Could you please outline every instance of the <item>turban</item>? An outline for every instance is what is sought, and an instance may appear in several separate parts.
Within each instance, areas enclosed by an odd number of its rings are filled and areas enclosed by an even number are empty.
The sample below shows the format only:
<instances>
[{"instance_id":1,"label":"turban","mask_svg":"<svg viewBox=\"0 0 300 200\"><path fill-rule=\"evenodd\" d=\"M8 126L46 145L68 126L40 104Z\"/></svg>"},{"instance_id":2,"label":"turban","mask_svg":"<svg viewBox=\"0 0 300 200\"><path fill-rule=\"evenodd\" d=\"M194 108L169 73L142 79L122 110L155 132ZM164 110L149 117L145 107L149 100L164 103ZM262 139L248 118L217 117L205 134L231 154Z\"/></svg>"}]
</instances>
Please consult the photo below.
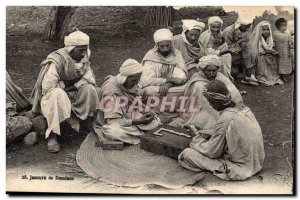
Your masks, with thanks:
<instances>
[{"instance_id":1,"label":"turban","mask_svg":"<svg viewBox=\"0 0 300 200\"><path fill-rule=\"evenodd\" d=\"M182 26L183 32L189 31L193 29L200 30L200 31L204 29L205 28L205 24L196 20L182 20L183 25Z\"/></svg>"},{"instance_id":2,"label":"turban","mask_svg":"<svg viewBox=\"0 0 300 200\"><path fill-rule=\"evenodd\" d=\"M160 29L155 32L153 38L154 38L154 42L157 44L159 42L166 40L171 41L173 36L172 32L168 29L164 28L166 29Z\"/></svg>"},{"instance_id":3,"label":"turban","mask_svg":"<svg viewBox=\"0 0 300 200\"><path fill-rule=\"evenodd\" d=\"M214 17L209 17L208 21L208 25L211 25L213 23L220 23L222 25L223 24L223 20L221 18L217 16L212 16Z\"/></svg>"},{"instance_id":4,"label":"turban","mask_svg":"<svg viewBox=\"0 0 300 200\"><path fill-rule=\"evenodd\" d=\"M231 95L228 89L224 83L218 80L213 80L206 85L203 91L203 95L210 101L222 103L220 104L224 105L228 105L231 101Z\"/></svg>"},{"instance_id":5,"label":"turban","mask_svg":"<svg viewBox=\"0 0 300 200\"><path fill-rule=\"evenodd\" d=\"M67 36L65 36L64 41L65 46L69 54L76 46L88 45L87 46L89 45L89 41L90 39L88 35L80 31L76 31L71 33Z\"/></svg>"},{"instance_id":6,"label":"turban","mask_svg":"<svg viewBox=\"0 0 300 200\"><path fill-rule=\"evenodd\" d=\"M214 65L218 67L219 67L223 64L222 63L219 57L216 55L210 54L212 55L209 55L201 57L198 63L199 68L203 70L204 68L205 70L206 66L210 65Z\"/></svg>"},{"instance_id":7,"label":"turban","mask_svg":"<svg viewBox=\"0 0 300 200\"><path fill-rule=\"evenodd\" d=\"M236 22L235 25L235 29L237 29L242 25L248 25L253 23L253 18L248 18L242 17L244 18L239 17Z\"/></svg>"},{"instance_id":8,"label":"turban","mask_svg":"<svg viewBox=\"0 0 300 200\"><path fill-rule=\"evenodd\" d=\"M133 59L127 59L121 66L119 70L119 74L117 76L117 80L119 85L120 85L124 84L128 76L134 75L142 72L142 65L137 61Z\"/></svg>"}]
</instances>

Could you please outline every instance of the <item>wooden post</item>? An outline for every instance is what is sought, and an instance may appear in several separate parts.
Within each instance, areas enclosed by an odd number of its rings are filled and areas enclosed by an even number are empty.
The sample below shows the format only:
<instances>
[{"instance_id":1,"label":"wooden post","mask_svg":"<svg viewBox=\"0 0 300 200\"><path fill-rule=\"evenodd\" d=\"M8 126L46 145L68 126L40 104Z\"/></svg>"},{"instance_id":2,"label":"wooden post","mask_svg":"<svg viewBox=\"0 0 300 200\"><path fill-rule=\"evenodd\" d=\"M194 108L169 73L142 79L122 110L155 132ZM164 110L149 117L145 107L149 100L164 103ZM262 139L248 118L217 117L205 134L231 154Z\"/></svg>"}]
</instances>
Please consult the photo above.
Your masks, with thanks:
<instances>
[{"instance_id":1,"label":"wooden post","mask_svg":"<svg viewBox=\"0 0 300 200\"><path fill-rule=\"evenodd\" d=\"M156 26L163 27L172 26L174 11L173 7L171 6L168 7L164 6L153 6L148 8L147 7L147 11L144 22L145 25Z\"/></svg>"}]
</instances>

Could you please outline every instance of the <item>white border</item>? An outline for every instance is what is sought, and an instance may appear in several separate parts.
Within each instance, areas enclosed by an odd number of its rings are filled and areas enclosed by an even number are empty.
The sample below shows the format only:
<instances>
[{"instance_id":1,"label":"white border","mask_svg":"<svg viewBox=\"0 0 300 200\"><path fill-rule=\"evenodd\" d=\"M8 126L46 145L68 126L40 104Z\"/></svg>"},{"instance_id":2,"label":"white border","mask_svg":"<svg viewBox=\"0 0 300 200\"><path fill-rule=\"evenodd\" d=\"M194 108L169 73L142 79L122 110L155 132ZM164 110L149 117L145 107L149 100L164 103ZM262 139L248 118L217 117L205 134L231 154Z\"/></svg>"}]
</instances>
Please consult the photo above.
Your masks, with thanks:
<instances>
[{"instance_id":1,"label":"white border","mask_svg":"<svg viewBox=\"0 0 300 200\"><path fill-rule=\"evenodd\" d=\"M6 162L5 129L5 85L6 51L6 20L6 6L28 5L38 5L42 6L55 5L69 5L69 4L81 6L88 5L92 6L94 5L101 6L99 5L108 6L130 6L134 5L138 6L143 5L158 5L187 6L197 6L201 5L206 6L212 5L213 6L270 6L276 5L293 6L299 7L299 0L286 0L282 1L278 0L263 0L265 1L257 0L246 1L236 0L209 0L205 1L195 0L153 0L149 1L145 0L128 0L124 1L120 0L103 0L99 1L91 0L86 0L82 1L78 0L74 0L70 1L66 0L54 0L48 1L28 0L23 2L16 0L2 0L0 7L0 50L1 54L0 63L0 76L1 74L0 83L0 98L1 96L0 106L2 109L0 120L1 134L1 154L0 177L1 199L13 198L5 194L6 188L5 182ZM73 196L71 197L42 197L45 198L54 198L58 199L73 198L77 198ZM142 199L150 197L140 197L127 196L128 199L135 198ZM297 151L297 160L298 165L297 174L299 174L299 155ZM298 134L297 139L298 146L300 137ZM188 198L185 196L176 198L180 199ZM253 197L256 199L261 199L266 197ZM29 197L18 197L18 199L24 199ZM119 197L109 197L111 199L121 198ZM300 117L298 115L297 124L299 124L298 122ZM299 27L299 23L297 20L297 27ZM299 52L298 50L297 58L299 58ZM299 67L297 75L299 78ZM297 88L299 88L299 82L298 80ZM88 197L94 199L99 197ZM189 198L198 198L200 197L187 197ZM210 197L204 197L204 199L208 199ZM163 197L166 198L175 198L173 197ZM79 197L83 199L87 197ZM152 198L160 198L158 197L151 197ZM297 188L299 194L299 187ZM274 198L273 196L268 198ZM108 198L106 197L100 197L103 198ZM297 185L299 186L299 181Z\"/></svg>"}]
</instances>

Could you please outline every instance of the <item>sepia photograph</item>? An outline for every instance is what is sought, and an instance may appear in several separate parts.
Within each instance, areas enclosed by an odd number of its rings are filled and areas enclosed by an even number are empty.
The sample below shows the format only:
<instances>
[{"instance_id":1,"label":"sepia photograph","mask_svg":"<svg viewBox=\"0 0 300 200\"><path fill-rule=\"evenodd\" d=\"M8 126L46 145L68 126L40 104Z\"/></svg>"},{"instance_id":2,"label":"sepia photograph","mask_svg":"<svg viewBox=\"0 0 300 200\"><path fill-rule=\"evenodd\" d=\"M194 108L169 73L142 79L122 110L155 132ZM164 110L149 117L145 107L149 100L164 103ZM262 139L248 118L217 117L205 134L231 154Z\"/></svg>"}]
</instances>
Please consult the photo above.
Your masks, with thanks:
<instances>
[{"instance_id":1,"label":"sepia photograph","mask_svg":"<svg viewBox=\"0 0 300 200\"><path fill-rule=\"evenodd\" d=\"M11 6L6 6L6 153L6 194L26 193L69 194L200 195L295 195L295 126L296 84L295 33L296 10L294 6L101 6L50 5L46 6Z\"/></svg>"}]
</instances>

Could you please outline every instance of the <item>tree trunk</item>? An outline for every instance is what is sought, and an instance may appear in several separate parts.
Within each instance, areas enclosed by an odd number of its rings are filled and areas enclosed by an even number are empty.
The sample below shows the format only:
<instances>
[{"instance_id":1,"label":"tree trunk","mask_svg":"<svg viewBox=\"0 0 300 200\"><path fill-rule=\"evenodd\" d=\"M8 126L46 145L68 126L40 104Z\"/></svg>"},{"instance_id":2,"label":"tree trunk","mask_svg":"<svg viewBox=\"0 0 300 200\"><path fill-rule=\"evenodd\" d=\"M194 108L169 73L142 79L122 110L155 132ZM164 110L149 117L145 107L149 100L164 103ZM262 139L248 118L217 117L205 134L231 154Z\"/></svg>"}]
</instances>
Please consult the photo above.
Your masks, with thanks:
<instances>
[{"instance_id":1,"label":"tree trunk","mask_svg":"<svg viewBox=\"0 0 300 200\"><path fill-rule=\"evenodd\" d=\"M50 13L49 18L44 31L44 36L45 36L47 40L62 40L67 33L68 35L68 25L74 13L75 13L76 7L66 6L53 6Z\"/></svg>"},{"instance_id":2,"label":"tree trunk","mask_svg":"<svg viewBox=\"0 0 300 200\"><path fill-rule=\"evenodd\" d=\"M145 25L156 26L161 27L165 27L172 26L172 24L174 16L174 10L172 6L167 7L165 6L153 6L148 8L147 9L147 13L144 22Z\"/></svg>"}]
</instances>

